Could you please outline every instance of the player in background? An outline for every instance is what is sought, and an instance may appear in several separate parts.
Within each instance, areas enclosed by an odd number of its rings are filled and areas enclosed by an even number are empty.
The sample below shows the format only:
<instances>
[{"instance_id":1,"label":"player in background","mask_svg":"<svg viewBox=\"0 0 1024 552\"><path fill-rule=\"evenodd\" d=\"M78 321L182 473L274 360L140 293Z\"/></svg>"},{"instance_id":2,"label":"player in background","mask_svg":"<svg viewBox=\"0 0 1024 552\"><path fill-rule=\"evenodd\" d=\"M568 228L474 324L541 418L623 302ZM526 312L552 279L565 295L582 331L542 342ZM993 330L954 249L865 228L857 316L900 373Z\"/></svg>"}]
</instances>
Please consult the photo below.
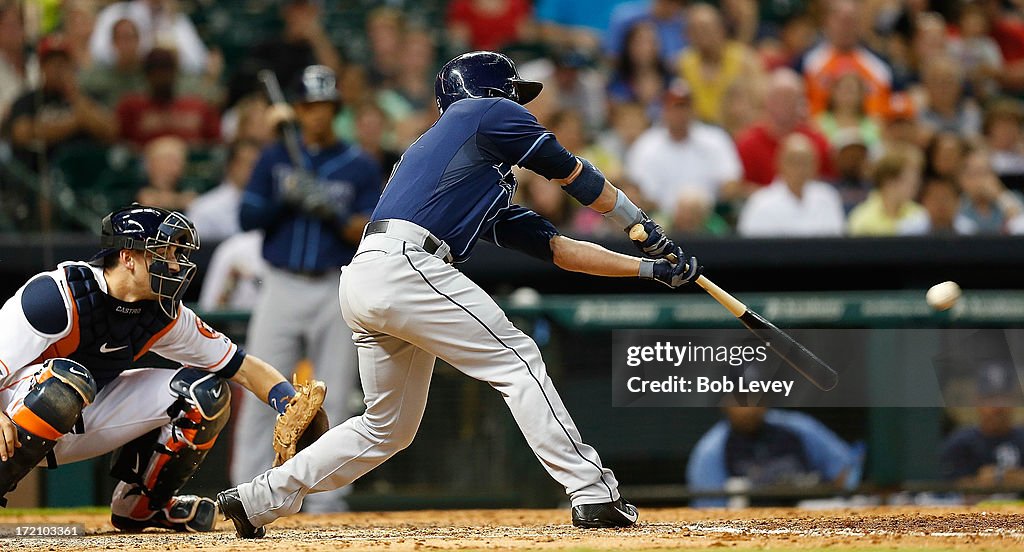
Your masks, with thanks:
<instances>
[{"instance_id":1,"label":"player in background","mask_svg":"<svg viewBox=\"0 0 1024 552\"><path fill-rule=\"evenodd\" d=\"M239 537L258 538L265 534L264 524L298 511L305 495L346 486L412 442L423 414L435 358L440 357L465 374L488 383L502 394L529 444L551 476L563 485L572 502L571 520L579 527L622 527L634 524L638 510L619 496L617 480L592 447L585 444L548 376L538 347L526 334L515 328L491 297L450 263L466 260L478 238L552 262L563 269L604 276L646 278L677 288L700 274L698 259L686 255L589 161L572 155L522 106L540 94L541 83L521 80L511 60L493 52L474 52L454 58L441 69L434 88L442 117L407 150L393 172L351 264L344 269L339 293L343 315L354 335L367 408L363 414L338 425L286 463L217 496L221 511L234 522ZM563 190L625 230L642 223L649 239L635 244L653 259L632 257L560 235L550 223L529 209L512 204L516 185L511 166L523 166L561 185ZM682 261L674 265L666 257L671 253Z\"/></svg>"},{"instance_id":2,"label":"player in background","mask_svg":"<svg viewBox=\"0 0 1024 552\"><path fill-rule=\"evenodd\" d=\"M261 252L269 267L249 325L247 342L250 350L290 376L303 358L311 360L316 378L325 382L329 391L323 406L330 420L337 423L352 415L346 404L356 380L356 355L349 331L339 314L337 298L341 267L351 262L363 229L379 198L381 178L379 165L361 150L338 139L331 126L340 104L334 72L322 65L311 65L304 70L299 81L290 86L293 115L300 129L301 166L295 166L283 141L266 148L257 162L243 196L240 212L242 230L262 230L265 234ZM250 397L244 398L238 415L230 473L233 484L241 483L270 468L275 456L270 448L253 449L252 443L271 443L275 416ZM307 511L325 512L347 509L341 495L321 495L307 504Z\"/></svg>"},{"instance_id":3,"label":"player in background","mask_svg":"<svg viewBox=\"0 0 1024 552\"><path fill-rule=\"evenodd\" d=\"M193 224L183 214L136 204L109 214L102 222L101 251L89 262L70 261L30 279L0 310L0 499L45 458L51 466L93 458L117 450L110 474L118 479L111 502L113 526L130 532L155 527L191 532L213 530L217 505L209 498L176 494L198 468L228 420L230 396L227 380L233 380L281 413L295 389L271 365L246 353L180 303L197 267L189 258L200 246ZM154 353L180 366L176 369L146 368L146 353Z\"/></svg>"}]
</instances>

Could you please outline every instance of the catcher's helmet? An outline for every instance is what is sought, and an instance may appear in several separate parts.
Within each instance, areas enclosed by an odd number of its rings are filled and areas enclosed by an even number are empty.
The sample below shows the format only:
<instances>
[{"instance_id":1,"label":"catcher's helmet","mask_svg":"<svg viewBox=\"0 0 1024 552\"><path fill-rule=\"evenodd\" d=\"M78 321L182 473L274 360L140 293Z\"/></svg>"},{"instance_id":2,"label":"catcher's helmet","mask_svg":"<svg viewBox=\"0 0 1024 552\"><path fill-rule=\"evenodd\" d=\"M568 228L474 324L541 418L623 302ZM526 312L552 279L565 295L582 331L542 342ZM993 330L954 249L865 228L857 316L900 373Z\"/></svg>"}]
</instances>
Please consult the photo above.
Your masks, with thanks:
<instances>
[{"instance_id":1,"label":"catcher's helmet","mask_svg":"<svg viewBox=\"0 0 1024 552\"><path fill-rule=\"evenodd\" d=\"M143 206L136 203L110 213L102 220L100 244L102 248L89 262L101 264L103 258L125 249L144 251L153 258L148 267L151 287L163 312L172 318L177 318L179 304L196 271L196 264L189 259L191 253L199 249L200 241L193 223L183 214L160 208ZM168 246L175 246L174 259L167 257ZM177 271L171 271L171 263L177 264Z\"/></svg>"},{"instance_id":2,"label":"catcher's helmet","mask_svg":"<svg viewBox=\"0 0 1024 552\"><path fill-rule=\"evenodd\" d=\"M323 65L312 65L305 68L299 78L292 82L290 88L289 101L296 103L330 102L337 105L341 103L336 84L336 76L333 70Z\"/></svg>"},{"instance_id":3,"label":"catcher's helmet","mask_svg":"<svg viewBox=\"0 0 1024 552\"><path fill-rule=\"evenodd\" d=\"M538 96L542 88L542 83L521 79L512 60L502 54L486 51L478 51L460 55L445 64L438 73L435 83L435 94L439 110L442 114L448 106L461 99L471 98L503 97L524 105Z\"/></svg>"}]
</instances>

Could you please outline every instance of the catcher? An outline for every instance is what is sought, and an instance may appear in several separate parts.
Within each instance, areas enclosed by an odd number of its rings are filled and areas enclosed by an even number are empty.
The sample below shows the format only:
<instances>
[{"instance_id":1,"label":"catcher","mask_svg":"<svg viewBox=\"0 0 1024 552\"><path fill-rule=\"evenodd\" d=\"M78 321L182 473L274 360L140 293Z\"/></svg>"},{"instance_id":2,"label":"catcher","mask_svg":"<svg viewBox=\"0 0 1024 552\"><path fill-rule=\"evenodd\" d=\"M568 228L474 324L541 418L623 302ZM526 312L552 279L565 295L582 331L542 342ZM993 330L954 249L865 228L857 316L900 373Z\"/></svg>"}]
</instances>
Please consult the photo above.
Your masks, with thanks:
<instances>
[{"instance_id":1,"label":"catcher","mask_svg":"<svg viewBox=\"0 0 1024 552\"><path fill-rule=\"evenodd\" d=\"M112 525L125 532L154 527L183 531L212 531L216 518L216 503L209 498L177 494L202 462L228 420L230 396L227 380L235 381L279 412L281 452L292 455L309 422L316 420L320 432L326 431L326 418L318 409L325 392L322 383L296 389L270 364L245 353L228 338L209 327L180 301L197 268L189 256L200 247L193 224L181 213L136 205L112 213L102 220L101 250L88 262L62 262L55 270L35 275L0 308L0 505L6 505L5 497L30 470L44 460L52 467L95 457L116 450L110 474L119 479L111 501ZM145 354L152 352L181 366L176 369L146 368Z\"/></svg>"}]
</instances>

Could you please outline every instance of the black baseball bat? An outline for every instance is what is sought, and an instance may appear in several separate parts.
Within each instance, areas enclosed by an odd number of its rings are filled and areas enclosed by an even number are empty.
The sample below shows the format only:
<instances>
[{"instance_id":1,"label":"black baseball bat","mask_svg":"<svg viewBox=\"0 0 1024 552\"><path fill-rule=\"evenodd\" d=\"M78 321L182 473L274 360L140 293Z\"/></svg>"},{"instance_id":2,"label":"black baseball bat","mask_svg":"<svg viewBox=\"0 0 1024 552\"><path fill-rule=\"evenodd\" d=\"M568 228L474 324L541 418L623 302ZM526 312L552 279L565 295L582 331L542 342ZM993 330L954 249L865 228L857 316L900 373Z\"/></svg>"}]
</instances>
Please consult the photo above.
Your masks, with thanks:
<instances>
[{"instance_id":1,"label":"black baseball bat","mask_svg":"<svg viewBox=\"0 0 1024 552\"><path fill-rule=\"evenodd\" d=\"M790 336L707 278L701 274L695 282L724 307L785 362L821 390L828 391L834 388L838 383L838 375L835 370ZM629 229L630 238L637 241L645 241L648 236L642 225L638 224ZM678 263L678 259L668 259Z\"/></svg>"},{"instance_id":2,"label":"black baseball bat","mask_svg":"<svg viewBox=\"0 0 1024 552\"><path fill-rule=\"evenodd\" d=\"M291 162L296 168L301 169L306 167L301 153L298 130L293 121L287 120L282 123L283 141ZM288 105L283 93L276 75L272 70L264 69L258 72L257 76L264 86L271 104L279 104Z\"/></svg>"}]
</instances>

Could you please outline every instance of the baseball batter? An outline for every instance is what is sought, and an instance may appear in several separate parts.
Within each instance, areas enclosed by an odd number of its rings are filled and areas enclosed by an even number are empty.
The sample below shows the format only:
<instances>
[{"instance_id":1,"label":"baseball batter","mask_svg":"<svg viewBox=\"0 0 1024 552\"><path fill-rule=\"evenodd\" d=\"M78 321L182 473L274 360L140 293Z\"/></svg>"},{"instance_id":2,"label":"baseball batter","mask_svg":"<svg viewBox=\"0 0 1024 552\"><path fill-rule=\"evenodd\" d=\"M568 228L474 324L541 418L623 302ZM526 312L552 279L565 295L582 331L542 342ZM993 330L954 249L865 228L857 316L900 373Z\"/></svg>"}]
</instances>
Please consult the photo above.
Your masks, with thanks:
<instances>
[{"instance_id":1,"label":"baseball batter","mask_svg":"<svg viewBox=\"0 0 1024 552\"><path fill-rule=\"evenodd\" d=\"M180 213L136 205L110 213L102 222L101 251L89 262L66 262L29 280L0 310L0 500L34 467L47 458L51 466L93 458L118 449L110 474L119 479L111 500L112 523L117 529L133 531L154 527L185 531L211 531L216 521L216 504L209 498L176 494L201 464L229 416L230 390L226 380L234 380L282 413L295 391L272 366L246 353L180 303L197 267L188 257L200 246L193 224ZM179 369L137 368L148 351L182 365Z\"/></svg>"},{"instance_id":2,"label":"baseball batter","mask_svg":"<svg viewBox=\"0 0 1024 552\"><path fill-rule=\"evenodd\" d=\"M540 94L541 83L521 80L511 60L500 54L476 51L453 59L442 68L434 85L441 118L406 151L395 168L366 229L353 262L344 269L340 289L341 312L353 333L367 408L364 413L337 426L286 463L217 496L221 511L234 522L239 537L263 537L266 523L298 511L304 496L349 484L413 442L423 413L435 359L440 357L465 374L488 383L503 395L519 426L543 466L570 496L572 522L578 527L620 527L634 524L638 516L636 508L621 498L615 476L583 440L548 376L536 343L512 325L492 298L451 264L466 259L479 238L555 263L563 269L605 276L647 278L678 288L701 273L696 258L686 256L657 226L587 160L573 156L522 106ZM516 183L510 171L513 165L523 166L561 185L564 191L625 229L642 224L649 238L636 244L652 259L616 254L593 244L562 237L548 221L528 209L512 204ZM666 257L671 254L684 261L673 265Z\"/></svg>"}]
</instances>

